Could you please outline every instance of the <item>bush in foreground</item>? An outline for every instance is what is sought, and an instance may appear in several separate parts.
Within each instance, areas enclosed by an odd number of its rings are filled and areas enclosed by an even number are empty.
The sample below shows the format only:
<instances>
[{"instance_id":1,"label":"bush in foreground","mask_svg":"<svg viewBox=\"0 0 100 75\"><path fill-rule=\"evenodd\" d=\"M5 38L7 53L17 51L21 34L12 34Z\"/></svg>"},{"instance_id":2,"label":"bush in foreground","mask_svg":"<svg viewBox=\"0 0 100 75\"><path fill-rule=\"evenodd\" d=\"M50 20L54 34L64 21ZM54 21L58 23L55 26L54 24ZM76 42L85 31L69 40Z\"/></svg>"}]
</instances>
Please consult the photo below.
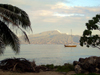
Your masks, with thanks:
<instances>
[{"instance_id":1,"label":"bush in foreground","mask_svg":"<svg viewBox=\"0 0 100 75\"><path fill-rule=\"evenodd\" d=\"M53 64L41 65L42 67L46 67L46 68L49 72L49 70L53 71L52 70L60 72L65 72L74 71L74 66L72 64L66 63L68 64L65 64L61 66L62 65L54 66Z\"/></svg>"},{"instance_id":2,"label":"bush in foreground","mask_svg":"<svg viewBox=\"0 0 100 75\"><path fill-rule=\"evenodd\" d=\"M57 70L55 71L64 72L74 71L74 66L71 64L67 64L60 66L56 66Z\"/></svg>"},{"instance_id":3,"label":"bush in foreground","mask_svg":"<svg viewBox=\"0 0 100 75\"><path fill-rule=\"evenodd\" d=\"M0 62L0 69L9 71L18 72L34 72L34 70L30 62L24 58L7 58L9 59L5 59L1 61Z\"/></svg>"}]
</instances>

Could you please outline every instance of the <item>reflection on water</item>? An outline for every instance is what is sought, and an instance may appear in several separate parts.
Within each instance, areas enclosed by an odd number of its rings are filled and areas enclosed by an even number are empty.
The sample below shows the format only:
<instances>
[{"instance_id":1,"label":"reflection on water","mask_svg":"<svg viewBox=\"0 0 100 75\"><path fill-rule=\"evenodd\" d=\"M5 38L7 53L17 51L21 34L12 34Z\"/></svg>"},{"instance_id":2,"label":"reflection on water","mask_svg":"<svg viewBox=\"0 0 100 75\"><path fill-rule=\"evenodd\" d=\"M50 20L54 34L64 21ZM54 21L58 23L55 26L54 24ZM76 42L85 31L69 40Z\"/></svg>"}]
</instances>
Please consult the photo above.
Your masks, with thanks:
<instances>
[{"instance_id":1,"label":"reflection on water","mask_svg":"<svg viewBox=\"0 0 100 75\"><path fill-rule=\"evenodd\" d=\"M86 58L84 57L95 56L100 56L100 50L99 50L95 48L90 48L82 47L78 46L73 48L64 47L64 45L36 45L30 44L32 45L21 45L21 49L19 54L17 55L13 54L15 53L10 49L12 48L7 47L4 53L4 55L0 56L0 60L7 58L11 58L15 57L19 58L23 57L21 58L25 58L31 61L34 60L35 60L37 65L44 64L50 64L59 65L63 65L65 63L71 63L75 60L77 60L81 57Z\"/></svg>"}]
</instances>

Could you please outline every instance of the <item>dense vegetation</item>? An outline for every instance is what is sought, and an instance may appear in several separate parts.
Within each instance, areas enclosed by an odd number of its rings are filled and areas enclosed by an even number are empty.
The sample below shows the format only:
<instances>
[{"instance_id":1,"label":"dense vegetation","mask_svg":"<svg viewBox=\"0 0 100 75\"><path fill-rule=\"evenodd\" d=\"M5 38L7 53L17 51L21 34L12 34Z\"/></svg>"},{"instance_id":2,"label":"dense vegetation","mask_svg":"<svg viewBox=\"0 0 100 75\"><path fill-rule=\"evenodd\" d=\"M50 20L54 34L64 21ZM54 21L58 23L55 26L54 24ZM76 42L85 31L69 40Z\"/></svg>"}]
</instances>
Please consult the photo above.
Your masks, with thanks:
<instances>
[{"instance_id":1,"label":"dense vegetation","mask_svg":"<svg viewBox=\"0 0 100 75\"><path fill-rule=\"evenodd\" d=\"M65 72L74 71L74 66L73 65L68 63L68 64L63 65L61 66L62 65L54 66L53 64L41 65L42 66L48 68L50 70L54 70L60 72Z\"/></svg>"},{"instance_id":2,"label":"dense vegetation","mask_svg":"<svg viewBox=\"0 0 100 75\"><path fill-rule=\"evenodd\" d=\"M81 46L86 45L87 47L91 46L92 47L99 48L100 50L100 38L99 34L95 33L97 34L91 34L95 31L93 30L97 31L98 30L99 32L100 28L99 29L100 21L100 14L97 14L96 16L91 19L93 20L89 20L87 24L86 22L86 26L87 28L88 29L84 30L83 35L80 39L80 44Z\"/></svg>"}]
</instances>

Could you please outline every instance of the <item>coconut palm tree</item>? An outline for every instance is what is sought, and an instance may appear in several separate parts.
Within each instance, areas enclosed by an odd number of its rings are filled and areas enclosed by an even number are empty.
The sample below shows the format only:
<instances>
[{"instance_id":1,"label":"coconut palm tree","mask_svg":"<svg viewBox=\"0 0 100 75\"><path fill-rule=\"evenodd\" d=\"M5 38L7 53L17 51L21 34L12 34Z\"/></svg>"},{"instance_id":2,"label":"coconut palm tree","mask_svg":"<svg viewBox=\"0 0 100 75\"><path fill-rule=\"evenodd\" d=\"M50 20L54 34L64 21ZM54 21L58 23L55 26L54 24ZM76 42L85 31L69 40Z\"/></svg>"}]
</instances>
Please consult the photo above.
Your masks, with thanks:
<instances>
[{"instance_id":1,"label":"coconut palm tree","mask_svg":"<svg viewBox=\"0 0 100 75\"><path fill-rule=\"evenodd\" d=\"M28 36L27 35L25 31L27 29L33 30L31 28L31 24L28 16L26 12L15 6L14 6L7 4L0 4L0 53L1 55L4 51L5 47L9 45L10 47L11 45L12 50L17 53L19 52L20 48L20 43L19 39L16 34L15 32L17 28L17 31L19 29L24 35L25 40L28 42L29 42ZM13 29L11 29L12 26Z\"/></svg>"}]
</instances>

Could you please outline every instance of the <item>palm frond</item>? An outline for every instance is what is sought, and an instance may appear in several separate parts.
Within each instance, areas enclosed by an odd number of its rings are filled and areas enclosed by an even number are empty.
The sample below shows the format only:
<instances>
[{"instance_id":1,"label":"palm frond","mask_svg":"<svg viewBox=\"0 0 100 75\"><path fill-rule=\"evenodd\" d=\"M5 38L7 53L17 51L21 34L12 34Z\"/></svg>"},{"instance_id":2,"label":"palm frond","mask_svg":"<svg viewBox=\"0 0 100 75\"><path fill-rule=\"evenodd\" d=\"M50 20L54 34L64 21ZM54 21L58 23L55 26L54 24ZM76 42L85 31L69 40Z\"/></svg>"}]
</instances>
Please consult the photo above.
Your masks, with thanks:
<instances>
[{"instance_id":1,"label":"palm frond","mask_svg":"<svg viewBox=\"0 0 100 75\"><path fill-rule=\"evenodd\" d=\"M29 27L31 30L32 31L30 24L31 24L27 14L26 13L26 12L18 8L18 7L6 4L0 4L0 14L1 20L9 25L9 23L12 23L12 26L16 26L23 32L25 39L25 40L29 42L28 36L27 35L23 29L24 28L25 29Z\"/></svg>"},{"instance_id":2,"label":"palm frond","mask_svg":"<svg viewBox=\"0 0 100 75\"><path fill-rule=\"evenodd\" d=\"M2 47L0 46L1 49L0 50L1 50L0 53L3 53L3 47L4 49L6 45L10 45L15 52L18 53L20 48L20 43L18 42L20 42L17 36L12 32L13 30L9 28L12 26L15 28L16 27L21 30L24 35L24 37L25 41L29 42L30 44L30 42L26 33L24 30L25 29L30 28L32 32L31 25L31 24L28 16L26 12L19 8L18 7L7 4L0 4L0 39L1 37L0 41L0 45L4 46Z\"/></svg>"},{"instance_id":3,"label":"palm frond","mask_svg":"<svg viewBox=\"0 0 100 75\"><path fill-rule=\"evenodd\" d=\"M23 32L25 36L24 37L25 41L27 41L30 45L30 42L26 33L23 31Z\"/></svg>"},{"instance_id":4,"label":"palm frond","mask_svg":"<svg viewBox=\"0 0 100 75\"><path fill-rule=\"evenodd\" d=\"M0 16L1 16L6 20L12 23L14 23L12 24L16 26L23 32L25 41L27 41L29 44L30 42L27 35L23 29L22 29L18 26L11 20L7 18L0 14Z\"/></svg>"},{"instance_id":5,"label":"palm frond","mask_svg":"<svg viewBox=\"0 0 100 75\"><path fill-rule=\"evenodd\" d=\"M25 28L30 27L31 28L30 24L31 26L31 24L28 16L25 11L22 10L15 6L10 5L6 4L0 4L0 13L4 16L11 20L17 25L21 25L23 27L21 28L27 29ZM2 17L3 21L7 22L9 22L9 20L7 21L7 18L6 21L5 21L4 17L3 19Z\"/></svg>"},{"instance_id":6,"label":"palm frond","mask_svg":"<svg viewBox=\"0 0 100 75\"><path fill-rule=\"evenodd\" d=\"M10 45L15 52L18 53L20 48L20 45L18 37L8 28L6 24L1 21L0 22L0 38L2 38L2 42L6 45L4 46Z\"/></svg>"},{"instance_id":7,"label":"palm frond","mask_svg":"<svg viewBox=\"0 0 100 75\"><path fill-rule=\"evenodd\" d=\"M0 35L0 55L4 53L5 45Z\"/></svg>"}]
</instances>

